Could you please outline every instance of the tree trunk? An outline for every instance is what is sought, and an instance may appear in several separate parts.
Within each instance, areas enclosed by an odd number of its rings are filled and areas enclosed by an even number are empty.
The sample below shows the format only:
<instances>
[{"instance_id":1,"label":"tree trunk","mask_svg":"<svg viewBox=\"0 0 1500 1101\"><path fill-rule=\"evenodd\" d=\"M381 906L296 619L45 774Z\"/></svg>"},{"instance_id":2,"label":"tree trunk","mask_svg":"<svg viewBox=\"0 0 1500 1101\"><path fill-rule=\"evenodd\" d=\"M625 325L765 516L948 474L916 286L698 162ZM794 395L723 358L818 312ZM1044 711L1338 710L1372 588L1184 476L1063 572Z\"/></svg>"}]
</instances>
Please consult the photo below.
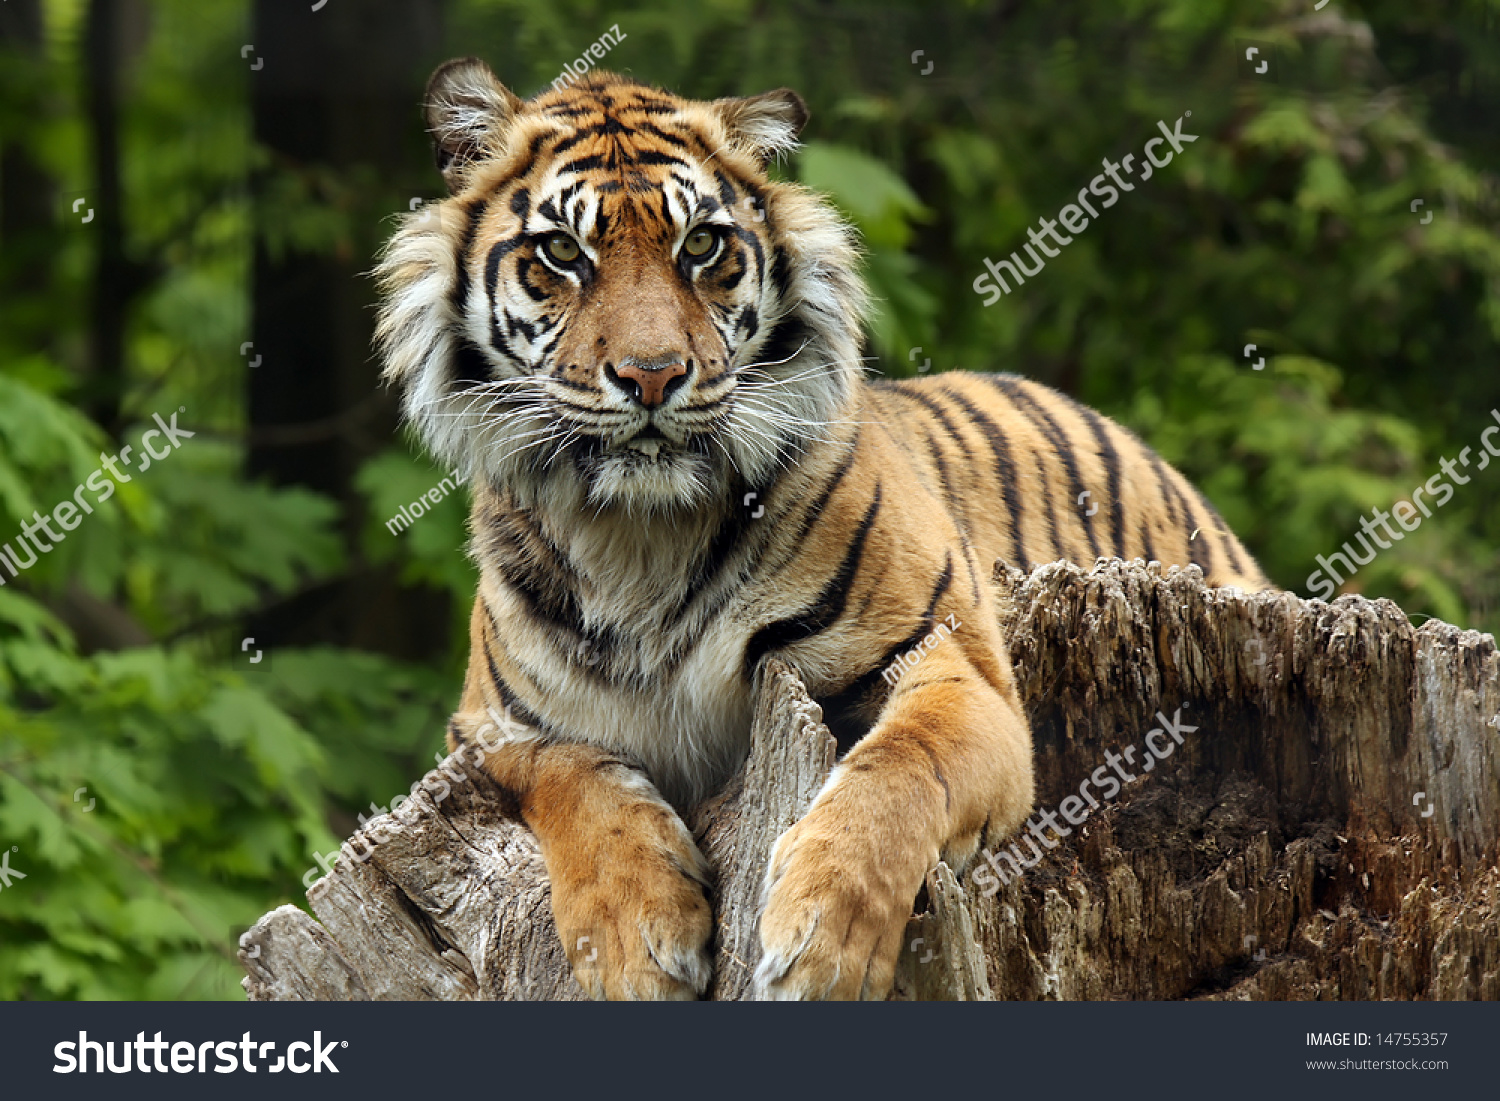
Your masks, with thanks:
<instances>
[{"instance_id":1,"label":"tree trunk","mask_svg":"<svg viewBox=\"0 0 1500 1101\"><path fill-rule=\"evenodd\" d=\"M95 183L94 191L84 202L97 212L96 230L97 248L92 284L89 332L89 372L84 389L87 413L114 439L119 439L123 426L122 402L126 386L125 338L130 305L147 284L148 272L127 255L120 141L121 92L120 87L120 60L123 49L122 16L140 19L141 10L120 0L90 0L83 37L84 98Z\"/></svg>"},{"instance_id":2,"label":"tree trunk","mask_svg":"<svg viewBox=\"0 0 1500 1101\"><path fill-rule=\"evenodd\" d=\"M248 626L247 633L277 645L333 644L383 650L408 659L446 644L452 624L447 604L440 596L402 590L393 568L373 568L360 561L359 532L367 517L352 481L361 464L393 442L397 419L396 397L379 383L380 364L371 349L376 291L364 271L411 196L429 197L442 186L428 150L419 104L427 75L443 57L447 0L408 0L402 3L310 5L254 0L248 66L255 140L268 152L273 167L255 178L257 230L253 263L253 348L246 348L247 409L252 433L246 473L279 486L302 485L339 501L346 546L355 565L349 575L283 603ZM304 249L286 244L286 210L319 208L333 239Z\"/></svg>"},{"instance_id":3,"label":"tree trunk","mask_svg":"<svg viewBox=\"0 0 1500 1101\"><path fill-rule=\"evenodd\" d=\"M1500 999L1500 663L1493 638L1433 621L1415 629L1392 603L1347 596L1330 605L1290 595L1205 589L1199 573L1110 562L1086 573L1066 563L996 574L1005 628L1034 733L1039 812L1063 806L1067 830L1032 868L1009 879L990 899L972 873L958 882L945 864L930 873L908 929L894 997L931 999ZM545 870L534 839L507 811L491 781L449 759L454 781L432 772L423 791L353 837L332 872L307 895L320 923L292 905L270 912L241 941L251 1000L381 998L581 999L554 930ZM775 660L763 668L750 759L726 791L690 815L690 824L718 876L715 999L743 998L757 958L756 905L770 845L805 809L833 761L833 744L794 672ZM1113 758L1131 782L1086 814L1065 801ZM1146 744L1171 746L1159 760L1116 753Z\"/></svg>"},{"instance_id":4,"label":"tree trunk","mask_svg":"<svg viewBox=\"0 0 1500 1101\"><path fill-rule=\"evenodd\" d=\"M48 260L56 247L49 248L55 230L51 227L54 183L33 154L34 133L16 133L20 128L11 123L0 138L0 246L4 251L4 263L0 270L0 286L8 303L25 294L39 294L52 279ZM0 49L14 67L23 59L31 71L23 71L30 85L24 104L11 101L10 110L46 119L47 103L42 91L46 61L40 0L9 0L0 7ZM13 88L6 93L14 97L17 91Z\"/></svg>"}]
</instances>

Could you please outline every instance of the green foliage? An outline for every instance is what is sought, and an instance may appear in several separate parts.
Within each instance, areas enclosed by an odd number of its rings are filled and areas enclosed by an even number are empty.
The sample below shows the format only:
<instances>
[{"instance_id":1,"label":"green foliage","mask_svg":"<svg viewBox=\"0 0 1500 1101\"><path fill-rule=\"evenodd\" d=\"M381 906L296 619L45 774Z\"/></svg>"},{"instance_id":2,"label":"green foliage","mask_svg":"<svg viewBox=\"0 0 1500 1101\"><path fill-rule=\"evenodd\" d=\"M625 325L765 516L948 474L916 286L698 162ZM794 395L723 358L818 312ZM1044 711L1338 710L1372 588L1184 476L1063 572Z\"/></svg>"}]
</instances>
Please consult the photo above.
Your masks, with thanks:
<instances>
[{"instance_id":1,"label":"green foliage","mask_svg":"<svg viewBox=\"0 0 1500 1101\"><path fill-rule=\"evenodd\" d=\"M281 592L340 568L330 502L300 490L275 491L238 479L225 443L194 439L126 483L23 575L27 588L0 587L0 838L16 848L10 864L27 878L0 892L0 924L8 950L0 955L0 992L9 997L178 997L234 994L237 970L227 958L233 929L247 927L272 903L296 898L313 853L337 849L328 809L360 810L372 797L385 801L409 787L423 753L436 751L454 678L351 651L278 651L265 672L233 661L233 637L219 624L257 605L265 592ZM7 376L0 376L5 430L0 439L0 471L17 487L3 494L6 526L71 496L74 484L98 467L98 432L64 404ZM125 607L163 643L86 655L46 601L76 591L124 594Z\"/></svg>"},{"instance_id":2,"label":"green foliage","mask_svg":"<svg viewBox=\"0 0 1500 1101\"><path fill-rule=\"evenodd\" d=\"M253 163L243 89L224 82L223 57L237 54L244 7L160 4L122 123L123 143L153 155L125 157L130 252L160 266L130 325L128 425L114 443L77 406L87 311L88 236L64 218L49 230L47 275L15 267L25 256L8 240L0 270L12 292L0 297L0 543L16 547L21 523L66 501L128 443L111 496L81 490L92 511L16 580L0 568L0 838L19 877L0 891L0 998L240 998L233 937L273 905L300 899L316 853L333 854L362 809L406 792L436 750L459 682L447 654L423 668L352 650L280 648L263 669L244 662L236 625L242 618L347 570L336 503L302 489L272 489L243 477L242 361L232 353L245 334L251 228L243 178ZM60 7L49 25L50 61L0 56L0 83L66 96L76 81L76 26ZM5 113L1 132L76 191L85 171L78 120L40 128L29 115ZM141 470L141 434L174 415L189 437ZM337 243L315 211L283 225L282 241L325 249ZM69 620L117 627L123 639L81 641ZM315 221L323 237L298 229Z\"/></svg>"},{"instance_id":3,"label":"green foliage","mask_svg":"<svg viewBox=\"0 0 1500 1101\"><path fill-rule=\"evenodd\" d=\"M1404 498L1477 439L1500 403L1500 236L1496 232L1494 107L1500 72L1495 0L1342 3L1315 14L1284 0L1131 0L1127 3L832 6L789 0L654 0L621 7L591 0L447 0L449 53L483 55L519 94L536 93L614 23L625 35L603 64L703 99L795 86L813 110L802 152L775 170L828 194L862 234L876 306L869 349L874 370L909 376L919 367L1016 371L1062 387L1127 423L1197 481L1278 582L1302 592L1317 558L1355 536L1361 516ZM397 180L369 165L338 170L270 155L252 140L248 74L237 62L251 16L245 0L161 0L128 44L121 117L125 250L145 280L128 318L123 428L118 442L87 415L88 323L97 234L69 211L94 183L78 49L87 4L50 0L41 54L0 53L0 142L51 179L53 222L5 240L0 255L0 546L164 417L196 433L116 489L20 578L0 586L0 843L23 878L0 890L0 998L239 997L232 934L275 905L302 899L303 879L368 810L406 792L432 760L460 683L474 569L463 553L465 493L452 493L395 535L385 522L448 476L397 442L360 467L352 503L247 479L245 384L252 257L311 253L367 267L385 214L441 187L425 161ZM1347 586L1455 622L1495 629L1500 617L1500 466L1484 471ZM247 663L240 623L376 566L408 587L452 596L451 645L416 664L343 647L278 648L264 666ZM987 257L1006 256L1101 172L1181 117L1198 140L1106 211L1033 278L988 308L972 287ZM1260 78L1242 63L1245 42L1262 43L1276 70Z\"/></svg>"}]
</instances>

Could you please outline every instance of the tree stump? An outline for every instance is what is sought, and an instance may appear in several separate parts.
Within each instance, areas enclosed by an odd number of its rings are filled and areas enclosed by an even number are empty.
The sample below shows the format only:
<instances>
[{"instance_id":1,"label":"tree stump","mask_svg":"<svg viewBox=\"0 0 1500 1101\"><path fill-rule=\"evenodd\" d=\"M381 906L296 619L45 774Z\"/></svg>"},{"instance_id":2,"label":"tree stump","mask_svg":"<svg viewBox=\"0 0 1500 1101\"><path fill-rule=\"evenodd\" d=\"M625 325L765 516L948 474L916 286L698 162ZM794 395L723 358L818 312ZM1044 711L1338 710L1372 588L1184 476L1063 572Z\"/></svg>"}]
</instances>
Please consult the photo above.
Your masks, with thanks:
<instances>
[{"instance_id":1,"label":"tree stump","mask_svg":"<svg viewBox=\"0 0 1500 1101\"><path fill-rule=\"evenodd\" d=\"M1049 836L1040 861L987 898L972 874L960 880L942 863L930 873L909 926L893 997L912 999L1500 999L1500 662L1493 637L1431 621L1416 629L1393 603L1345 596L1332 603L1205 588L1200 572L1107 560L1086 571L1065 563L995 573L1003 624L1034 734L1039 810L1056 808L1108 759L1169 718L1182 724L1181 742L1063 837ZM268 913L240 942L250 999L582 999L551 921L549 885L536 843L487 777L451 757L416 796L351 837L334 869L307 893L316 920L292 905ZM761 668L751 754L740 774L687 819L717 875L714 999L744 999L759 954L756 924L762 877L772 843L804 812L834 762L834 744L795 672L774 659Z\"/></svg>"}]
</instances>

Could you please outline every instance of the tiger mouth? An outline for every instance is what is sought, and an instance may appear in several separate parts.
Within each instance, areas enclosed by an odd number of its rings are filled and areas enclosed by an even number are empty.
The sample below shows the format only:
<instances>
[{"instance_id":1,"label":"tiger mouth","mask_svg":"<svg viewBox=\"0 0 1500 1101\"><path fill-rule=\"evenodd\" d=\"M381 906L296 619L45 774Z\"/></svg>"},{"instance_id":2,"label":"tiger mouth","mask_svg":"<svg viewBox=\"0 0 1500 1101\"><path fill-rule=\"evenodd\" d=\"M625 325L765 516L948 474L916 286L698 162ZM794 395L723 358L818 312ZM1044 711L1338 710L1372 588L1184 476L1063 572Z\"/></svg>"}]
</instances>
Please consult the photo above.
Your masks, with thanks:
<instances>
[{"instance_id":1,"label":"tiger mouth","mask_svg":"<svg viewBox=\"0 0 1500 1101\"><path fill-rule=\"evenodd\" d=\"M661 449L672 449L672 442L660 430L654 423L648 423L647 426L626 441L623 446L635 450L652 458L656 457Z\"/></svg>"},{"instance_id":2,"label":"tiger mouth","mask_svg":"<svg viewBox=\"0 0 1500 1101\"><path fill-rule=\"evenodd\" d=\"M653 423L648 423L642 430L610 449L634 458L638 457L653 461L666 460L686 450L684 443L674 442Z\"/></svg>"},{"instance_id":3,"label":"tiger mouth","mask_svg":"<svg viewBox=\"0 0 1500 1101\"><path fill-rule=\"evenodd\" d=\"M596 437L576 441L571 449L582 458L587 458L595 461L607 459L622 460L632 465L645 465L670 462L690 456L706 456L709 450L708 440L694 433L689 433L680 441L673 440L654 425L649 425L633 435L621 440L612 440Z\"/></svg>"}]
</instances>

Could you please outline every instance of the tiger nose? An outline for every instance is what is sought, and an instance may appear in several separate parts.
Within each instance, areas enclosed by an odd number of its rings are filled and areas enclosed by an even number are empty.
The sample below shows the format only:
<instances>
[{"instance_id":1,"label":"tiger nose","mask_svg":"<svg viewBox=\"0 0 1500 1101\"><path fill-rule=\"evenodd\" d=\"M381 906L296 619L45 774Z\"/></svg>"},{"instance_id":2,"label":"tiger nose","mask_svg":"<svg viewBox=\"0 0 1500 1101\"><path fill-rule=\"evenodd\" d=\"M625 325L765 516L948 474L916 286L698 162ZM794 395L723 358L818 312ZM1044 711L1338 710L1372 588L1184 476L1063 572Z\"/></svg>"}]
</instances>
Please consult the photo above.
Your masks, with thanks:
<instances>
[{"instance_id":1,"label":"tiger nose","mask_svg":"<svg viewBox=\"0 0 1500 1101\"><path fill-rule=\"evenodd\" d=\"M688 375L688 367L684 362L677 361L658 367L648 367L630 364L617 368L606 362L605 369L606 377L632 399L648 409L653 409L661 405L675 388L673 384Z\"/></svg>"}]
</instances>

